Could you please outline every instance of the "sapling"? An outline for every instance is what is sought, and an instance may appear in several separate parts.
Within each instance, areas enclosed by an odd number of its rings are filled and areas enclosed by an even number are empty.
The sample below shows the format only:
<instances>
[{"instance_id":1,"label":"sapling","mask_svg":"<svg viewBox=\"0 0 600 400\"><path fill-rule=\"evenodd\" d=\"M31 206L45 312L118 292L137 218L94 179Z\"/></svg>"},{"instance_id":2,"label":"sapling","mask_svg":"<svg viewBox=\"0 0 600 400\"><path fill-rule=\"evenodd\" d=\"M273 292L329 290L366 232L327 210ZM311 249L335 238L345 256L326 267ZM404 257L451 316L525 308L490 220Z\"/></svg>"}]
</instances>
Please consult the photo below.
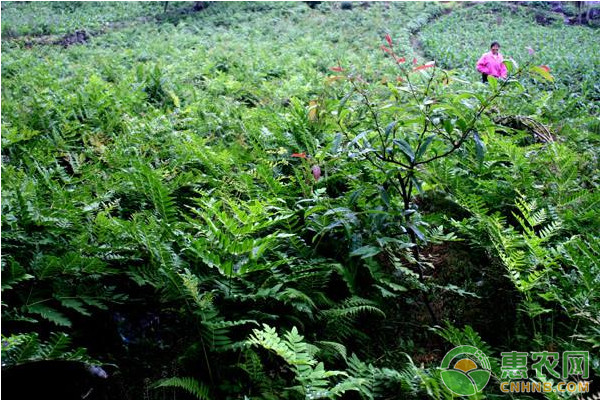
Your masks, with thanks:
<instances>
[{"instance_id":1,"label":"sapling","mask_svg":"<svg viewBox=\"0 0 600 400\"><path fill-rule=\"evenodd\" d=\"M425 269L426 265L422 252L422 246L428 239L426 233L419 228L419 212L415 200L415 194L422 193L423 173L428 164L452 155L469 140L473 140L478 158L483 159L485 147L479 133L479 128L489 121L485 113L510 86L522 87L518 79L528 70L546 79L552 79L547 69L526 64L519 66L511 59L505 61L510 75L505 79L490 77L488 85L470 84L455 77L453 73L437 67L434 61L421 64L413 57L412 64L396 52L392 38L388 33L385 38L387 44L380 47L396 66L398 73L394 80L384 77L377 80L361 76L355 69L338 66L330 69L345 74L342 79L348 83L350 91L340 102L337 112L337 123L346 139L348 151L358 161L370 164L381 181L377 182L386 197L386 207L393 207L395 198L400 200L402 232L407 234L410 241L411 262L415 265L423 291L423 299L433 322L437 324L438 319L431 305L429 290L426 285Z\"/></svg>"}]
</instances>

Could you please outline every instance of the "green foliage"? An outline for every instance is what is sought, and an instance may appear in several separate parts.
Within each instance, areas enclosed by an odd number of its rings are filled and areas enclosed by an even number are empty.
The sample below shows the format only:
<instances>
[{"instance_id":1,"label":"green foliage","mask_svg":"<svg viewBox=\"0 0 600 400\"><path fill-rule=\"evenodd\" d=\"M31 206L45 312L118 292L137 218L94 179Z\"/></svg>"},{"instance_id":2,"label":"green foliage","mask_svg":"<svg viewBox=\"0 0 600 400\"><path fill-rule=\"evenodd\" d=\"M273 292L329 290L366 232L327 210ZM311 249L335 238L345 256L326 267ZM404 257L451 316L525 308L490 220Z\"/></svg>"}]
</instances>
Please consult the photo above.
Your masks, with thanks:
<instances>
[{"instance_id":1,"label":"green foliage","mask_svg":"<svg viewBox=\"0 0 600 400\"><path fill-rule=\"evenodd\" d=\"M305 343L295 327L280 338L275 329L265 324L262 330L254 329L249 341L252 345L262 347L273 352L285 360L294 372L295 378L300 385L289 388L301 393L306 398L336 398L348 391L357 391L363 399L371 399L383 397L393 393L396 397L399 393L415 395L419 390L418 384L421 380L420 371L408 356L408 363L404 369L400 371L384 368L378 368L362 361L354 354L348 358L344 357L348 367L347 371L327 370L322 362L315 359L314 355L318 349L314 346Z\"/></svg>"},{"instance_id":2,"label":"green foliage","mask_svg":"<svg viewBox=\"0 0 600 400\"><path fill-rule=\"evenodd\" d=\"M209 391L208 387L200 383L193 378L187 377L173 377L161 380L157 382L152 386L155 388L166 388L170 387L183 389L198 399L203 400L210 399Z\"/></svg>"},{"instance_id":3,"label":"green foliage","mask_svg":"<svg viewBox=\"0 0 600 400\"><path fill-rule=\"evenodd\" d=\"M163 4L40 3L2 2L2 281L3 363L60 358L88 360L80 343L95 343L93 357L117 365L128 388L110 386L110 397L129 399L143 393L150 398L186 395L201 398L453 398L439 380L439 343L426 328L436 314L466 328L442 327L437 331L452 344L472 343L489 354L508 348L598 349L598 317L599 136L595 102L597 63L582 67L596 45L580 27L530 27L527 34L518 31L531 17L525 6L495 4L466 7L425 2L373 3L347 10L326 1L314 10L303 3L214 3L201 12L191 12L191 3ZM518 66L511 64L511 79L482 85L466 70L489 44L480 25L501 16L500 40L524 71L530 71L517 47L531 45L538 52L528 63L549 65L555 82L544 81L544 69L534 69L535 80L517 78ZM489 288L500 282L514 297L507 337L487 337L479 327L498 324L498 314L483 315ZM528 43L530 34L563 34L566 43L581 39L581 46ZM90 35L85 44L66 48L53 44L61 35L84 29ZM146 313L160 323L136 327L135 315ZM435 33L459 17L464 29ZM544 130L545 143L534 142L528 127ZM108 332L105 341L96 341L96 323ZM405 63L378 49L382 43ZM162 391L146 391L151 381ZM423 38L425 60L417 40ZM452 39L463 32L471 39Z\"/></svg>"},{"instance_id":4,"label":"green foliage","mask_svg":"<svg viewBox=\"0 0 600 400\"><path fill-rule=\"evenodd\" d=\"M551 278L547 281L545 288L546 292L540 295L543 299L557 302L565 312L573 318L581 321L580 331L574 335L578 340L589 343L594 348L600 347L600 338L598 328L598 303L598 288L600 267L599 262L600 249L599 242L597 237L584 238L576 236L558 246L554 253L566 268L554 271Z\"/></svg>"},{"instance_id":5,"label":"green foliage","mask_svg":"<svg viewBox=\"0 0 600 400\"><path fill-rule=\"evenodd\" d=\"M200 209L191 209L195 214L204 220L201 226L192 221L192 226L199 230L190 243L190 250L210 267L217 267L226 277L236 273L242 274L266 267L262 259L268 257L266 253L277 249L284 240L289 238L293 235L275 231L274 228L291 218L291 213L276 206L257 202L239 206L233 203L213 200L200 202Z\"/></svg>"},{"instance_id":6,"label":"green foliage","mask_svg":"<svg viewBox=\"0 0 600 400\"><path fill-rule=\"evenodd\" d=\"M590 55L599 53L598 41L593 38L598 35L596 30L585 27L566 26L561 15L555 14L550 16L548 26L536 22L540 13L526 7L499 7L494 4L483 4L472 7L465 7L452 13L448 18L441 18L426 26L420 33L425 48L443 67L460 69L474 81L476 73L475 65L481 54L488 51L491 41L499 41L502 47L501 52L506 56L512 57L520 63L528 59L528 47L535 51L534 57L537 62L548 66L557 80L558 87L565 87L573 97L575 92L580 93L579 106L590 107L597 113L599 109L593 104L599 93L597 84L599 66L597 58ZM462 29L451 29L459 23ZM539 97L535 94L529 98Z\"/></svg>"},{"instance_id":7,"label":"green foliage","mask_svg":"<svg viewBox=\"0 0 600 400\"><path fill-rule=\"evenodd\" d=\"M119 24L126 24L132 20L150 18L154 18L163 11L162 4L154 4L134 3L128 4L93 2L84 4L69 2L42 2L34 6L24 3L10 1L5 3L3 8L4 20L2 28L2 35L6 37L26 35L41 35L70 33L75 30L84 28L101 31L106 25ZM172 12L174 7L181 8L183 7L171 6Z\"/></svg>"},{"instance_id":8,"label":"green foliage","mask_svg":"<svg viewBox=\"0 0 600 400\"><path fill-rule=\"evenodd\" d=\"M392 38L388 35L386 40L389 47L382 46L382 50L390 56L398 67L397 83L386 82L388 78L382 74L383 88L364 79L354 71L344 77L348 82L349 93L340 101L336 112L337 122L346 139L349 157L365 164L372 174L369 180L377 184L381 195L381 207L376 211L393 220L401 227L387 234L406 233L409 240L403 244L411 249L404 256L418 274L418 285L424 291L423 300L433 322L437 324L437 318L430 302L425 273L428 265L421 254L421 246L429 241L422 229L427 225L422 219L415 201L416 194L423 194L424 172L428 165L451 156L472 140L475 147L476 158L481 164L485 154L485 145L481 139L479 131L484 129L487 122L484 112L490 108L498 98L515 86L517 91L521 91L523 87L519 80L522 74L530 69L528 63L520 67L510 64L511 75L499 82L492 78L488 90L465 90L461 81L450 83L454 77L446 71L438 69L433 62L410 67L405 58L396 53ZM380 253L375 246L369 245L356 250L351 254L368 258Z\"/></svg>"},{"instance_id":9,"label":"green foliage","mask_svg":"<svg viewBox=\"0 0 600 400\"><path fill-rule=\"evenodd\" d=\"M3 366L13 366L28 362L42 360L69 360L80 361L90 363L98 363L86 354L86 350L82 348L72 349L71 339L67 334L54 332L50 336L46 342L42 342L37 333L18 334L7 336L2 336L2 360Z\"/></svg>"},{"instance_id":10,"label":"green foliage","mask_svg":"<svg viewBox=\"0 0 600 400\"><path fill-rule=\"evenodd\" d=\"M265 324L262 330L254 329L253 334L249 339L249 343L253 345L262 347L273 352L285 360L291 367L300 386L292 387L307 398L334 398L350 389L345 385L339 384L335 385L330 381L332 377L347 375L343 372L334 370L330 371L325 370L324 364L316 360L313 356L315 349L303 341L303 336L299 335L298 331L295 327L290 331L285 334L283 339L281 339L274 328Z\"/></svg>"},{"instance_id":11,"label":"green foliage","mask_svg":"<svg viewBox=\"0 0 600 400\"><path fill-rule=\"evenodd\" d=\"M399 371L386 368L378 368L362 361L354 354L347 360L348 366L348 372L350 376L354 377L356 384L359 384L359 392L363 398L368 399L384 398L390 394L398 396L399 394L408 397L417 395L420 391L420 387L425 381L425 373L414 365L409 356L406 366Z\"/></svg>"},{"instance_id":12,"label":"green foliage","mask_svg":"<svg viewBox=\"0 0 600 400\"><path fill-rule=\"evenodd\" d=\"M534 202L529 204L525 199L518 200L516 206L521 214L512 214L520 226L521 231L517 231L511 226L507 227L504 219L498 214L488 215L488 211L476 196L462 196L456 200L475 216L473 219L454 224L464 233L474 235L471 237L482 245L486 244L480 235L485 232L490 243L499 258L505 266L516 288L529 298L529 293L555 265L552 249L545 244L557 233L561 225L559 219L547 223L548 213L543 209L538 209Z\"/></svg>"},{"instance_id":13,"label":"green foliage","mask_svg":"<svg viewBox=\"0 0 600 400\"><path fill-rule=\"evenodd\" d=\"M334 338L341 340L347 339L360 333L353 325L359 315L365 313L369 313L378 315L384 318L386 317L385 313L375 306L375 302L357 297L350 297L342 302L338 307L333 307L329 309L321 311L319 315L319 319L325 322L327 328L331 331Z\"/></svg>"}]
</instances>

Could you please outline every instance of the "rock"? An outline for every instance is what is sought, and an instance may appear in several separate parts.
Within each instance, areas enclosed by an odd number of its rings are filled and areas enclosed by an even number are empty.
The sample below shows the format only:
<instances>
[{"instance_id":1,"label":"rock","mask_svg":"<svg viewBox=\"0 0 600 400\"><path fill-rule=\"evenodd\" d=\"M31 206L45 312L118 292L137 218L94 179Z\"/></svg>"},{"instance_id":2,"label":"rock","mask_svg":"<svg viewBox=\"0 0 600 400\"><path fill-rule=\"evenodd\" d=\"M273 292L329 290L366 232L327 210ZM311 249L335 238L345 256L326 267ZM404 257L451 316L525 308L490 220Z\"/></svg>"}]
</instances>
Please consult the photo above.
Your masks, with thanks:
<instances>
[{"instance_id":1,"label":"rock","mask_svg":"<svg viewBox=\"0 0 600 400\"><path fill-rule=\"evenodd\" d=\"M536 13L535 16L536 23L540 25L545 26L552 24L553 20L553 19L544 14L540 13Z\"/></svg>"},{"instance_id":2,"label":"rock","mask_svg":"<svg viewBox=\"0 0 600 400\"><path fill-rule=\"evenodd\" d=\"M2 369L2 394L8 398L24 400L52 399L71 400L79 400L83 398L90 400L103 398L101 393L108 375L101 367L89 365L79 361L57 360L46 360L30 362Z\"/></svg>"},{"instance_id":3,"label":"rock","mask_svg":"<svg viewBox=\"0 0 600 400\"><path fill-rule=\"evenodd\" d=\"M196 11L200 11L205 9L209 6L211 2L207 1L195 1L194 4L193 10Z\"/></svg>"},{"instance_id":4,"label":"rock","mask_svg":"<svg viewBox=\"0 0 600 400\"><path fill-rule=\"evenodd\" d=\"M551 2L550 3L551 7L551 11L559 13L562 13L563 11L563 7L560 1L553 1Z\"/></svg>"},{"instance_id":5,"label":"rock","mask_svg":"<svg viewBox=\"0 0 600 400\"><path fill-rule=\"evenodd\" d=\"M322 3L322 1L304 1L311 9L315 9L318 5Z\"/></svg>"},{"instance_id":6,"label":"rock","mask_svg":"<svg viewBox=\"0 0 600 400\"><path fill-rule=\"evenodd\" d=\"M75 32L71 34L66 35L60 40L53 43L56 44L61 45L66 48L72 45L77 44L85 44L91 38L85 30L81 30Z\"/></svg>"}]
</instances>

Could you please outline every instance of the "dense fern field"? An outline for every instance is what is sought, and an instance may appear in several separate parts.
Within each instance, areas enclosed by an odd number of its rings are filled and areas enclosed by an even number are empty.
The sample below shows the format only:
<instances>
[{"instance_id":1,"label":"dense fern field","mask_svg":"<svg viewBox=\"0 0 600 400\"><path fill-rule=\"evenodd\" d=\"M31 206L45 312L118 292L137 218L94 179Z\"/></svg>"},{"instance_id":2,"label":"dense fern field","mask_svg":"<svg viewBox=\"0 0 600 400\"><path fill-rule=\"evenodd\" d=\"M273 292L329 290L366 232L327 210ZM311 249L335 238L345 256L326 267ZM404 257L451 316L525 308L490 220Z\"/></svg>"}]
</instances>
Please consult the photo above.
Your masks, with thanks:
<instances>
[{"instance_id":1,"label":"dense fern field","mask_svg":"<svg viewBox=\"0 0 600 400\"><path fill-rule=\"evenodd\" d=\"M462 359L474 363L486 356L487 386L469 398L590 399L600 390L600 56L597 7L564 3L559 9L549 2L24 2L2 2L2 244L2 394L8 398L121 399L453 399L459 394L446 379L445 354L457 346L473 346L480 356ZM494 40L500 41L509 76L482 83L474 65ZM590 383L584 389L527 393L504 390L503 383L517 371L528 384ZM587 353L583 371L556 359L571 352ZM507 363L509 353L531 354L528 366ZM534 360L547 355L545 376Z\"/></svg>"}]
</instances>

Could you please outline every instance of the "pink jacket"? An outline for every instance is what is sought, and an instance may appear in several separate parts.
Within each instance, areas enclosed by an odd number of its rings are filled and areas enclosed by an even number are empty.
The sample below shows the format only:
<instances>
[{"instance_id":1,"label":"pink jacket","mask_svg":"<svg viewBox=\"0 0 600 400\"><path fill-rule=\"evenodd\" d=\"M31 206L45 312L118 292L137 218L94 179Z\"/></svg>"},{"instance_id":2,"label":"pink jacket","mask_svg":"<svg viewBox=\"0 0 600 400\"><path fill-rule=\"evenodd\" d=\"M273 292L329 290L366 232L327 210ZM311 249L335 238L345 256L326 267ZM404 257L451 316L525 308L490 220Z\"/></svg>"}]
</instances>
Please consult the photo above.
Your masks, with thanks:
<instances>
[{"instance_id":1,"label":"pink jacket","mask_svg":"<svg viewBox=\"0 0 600 400\"><path fill-rule=\"evenodd\" d=\"M482 56L477 63L477 70L482 73L496 77L500 77L505 78L507 75L507 69L503 62L503 58L500 53L495 57L491 51L482 55Z\"/></svg>"}]
</instances>

